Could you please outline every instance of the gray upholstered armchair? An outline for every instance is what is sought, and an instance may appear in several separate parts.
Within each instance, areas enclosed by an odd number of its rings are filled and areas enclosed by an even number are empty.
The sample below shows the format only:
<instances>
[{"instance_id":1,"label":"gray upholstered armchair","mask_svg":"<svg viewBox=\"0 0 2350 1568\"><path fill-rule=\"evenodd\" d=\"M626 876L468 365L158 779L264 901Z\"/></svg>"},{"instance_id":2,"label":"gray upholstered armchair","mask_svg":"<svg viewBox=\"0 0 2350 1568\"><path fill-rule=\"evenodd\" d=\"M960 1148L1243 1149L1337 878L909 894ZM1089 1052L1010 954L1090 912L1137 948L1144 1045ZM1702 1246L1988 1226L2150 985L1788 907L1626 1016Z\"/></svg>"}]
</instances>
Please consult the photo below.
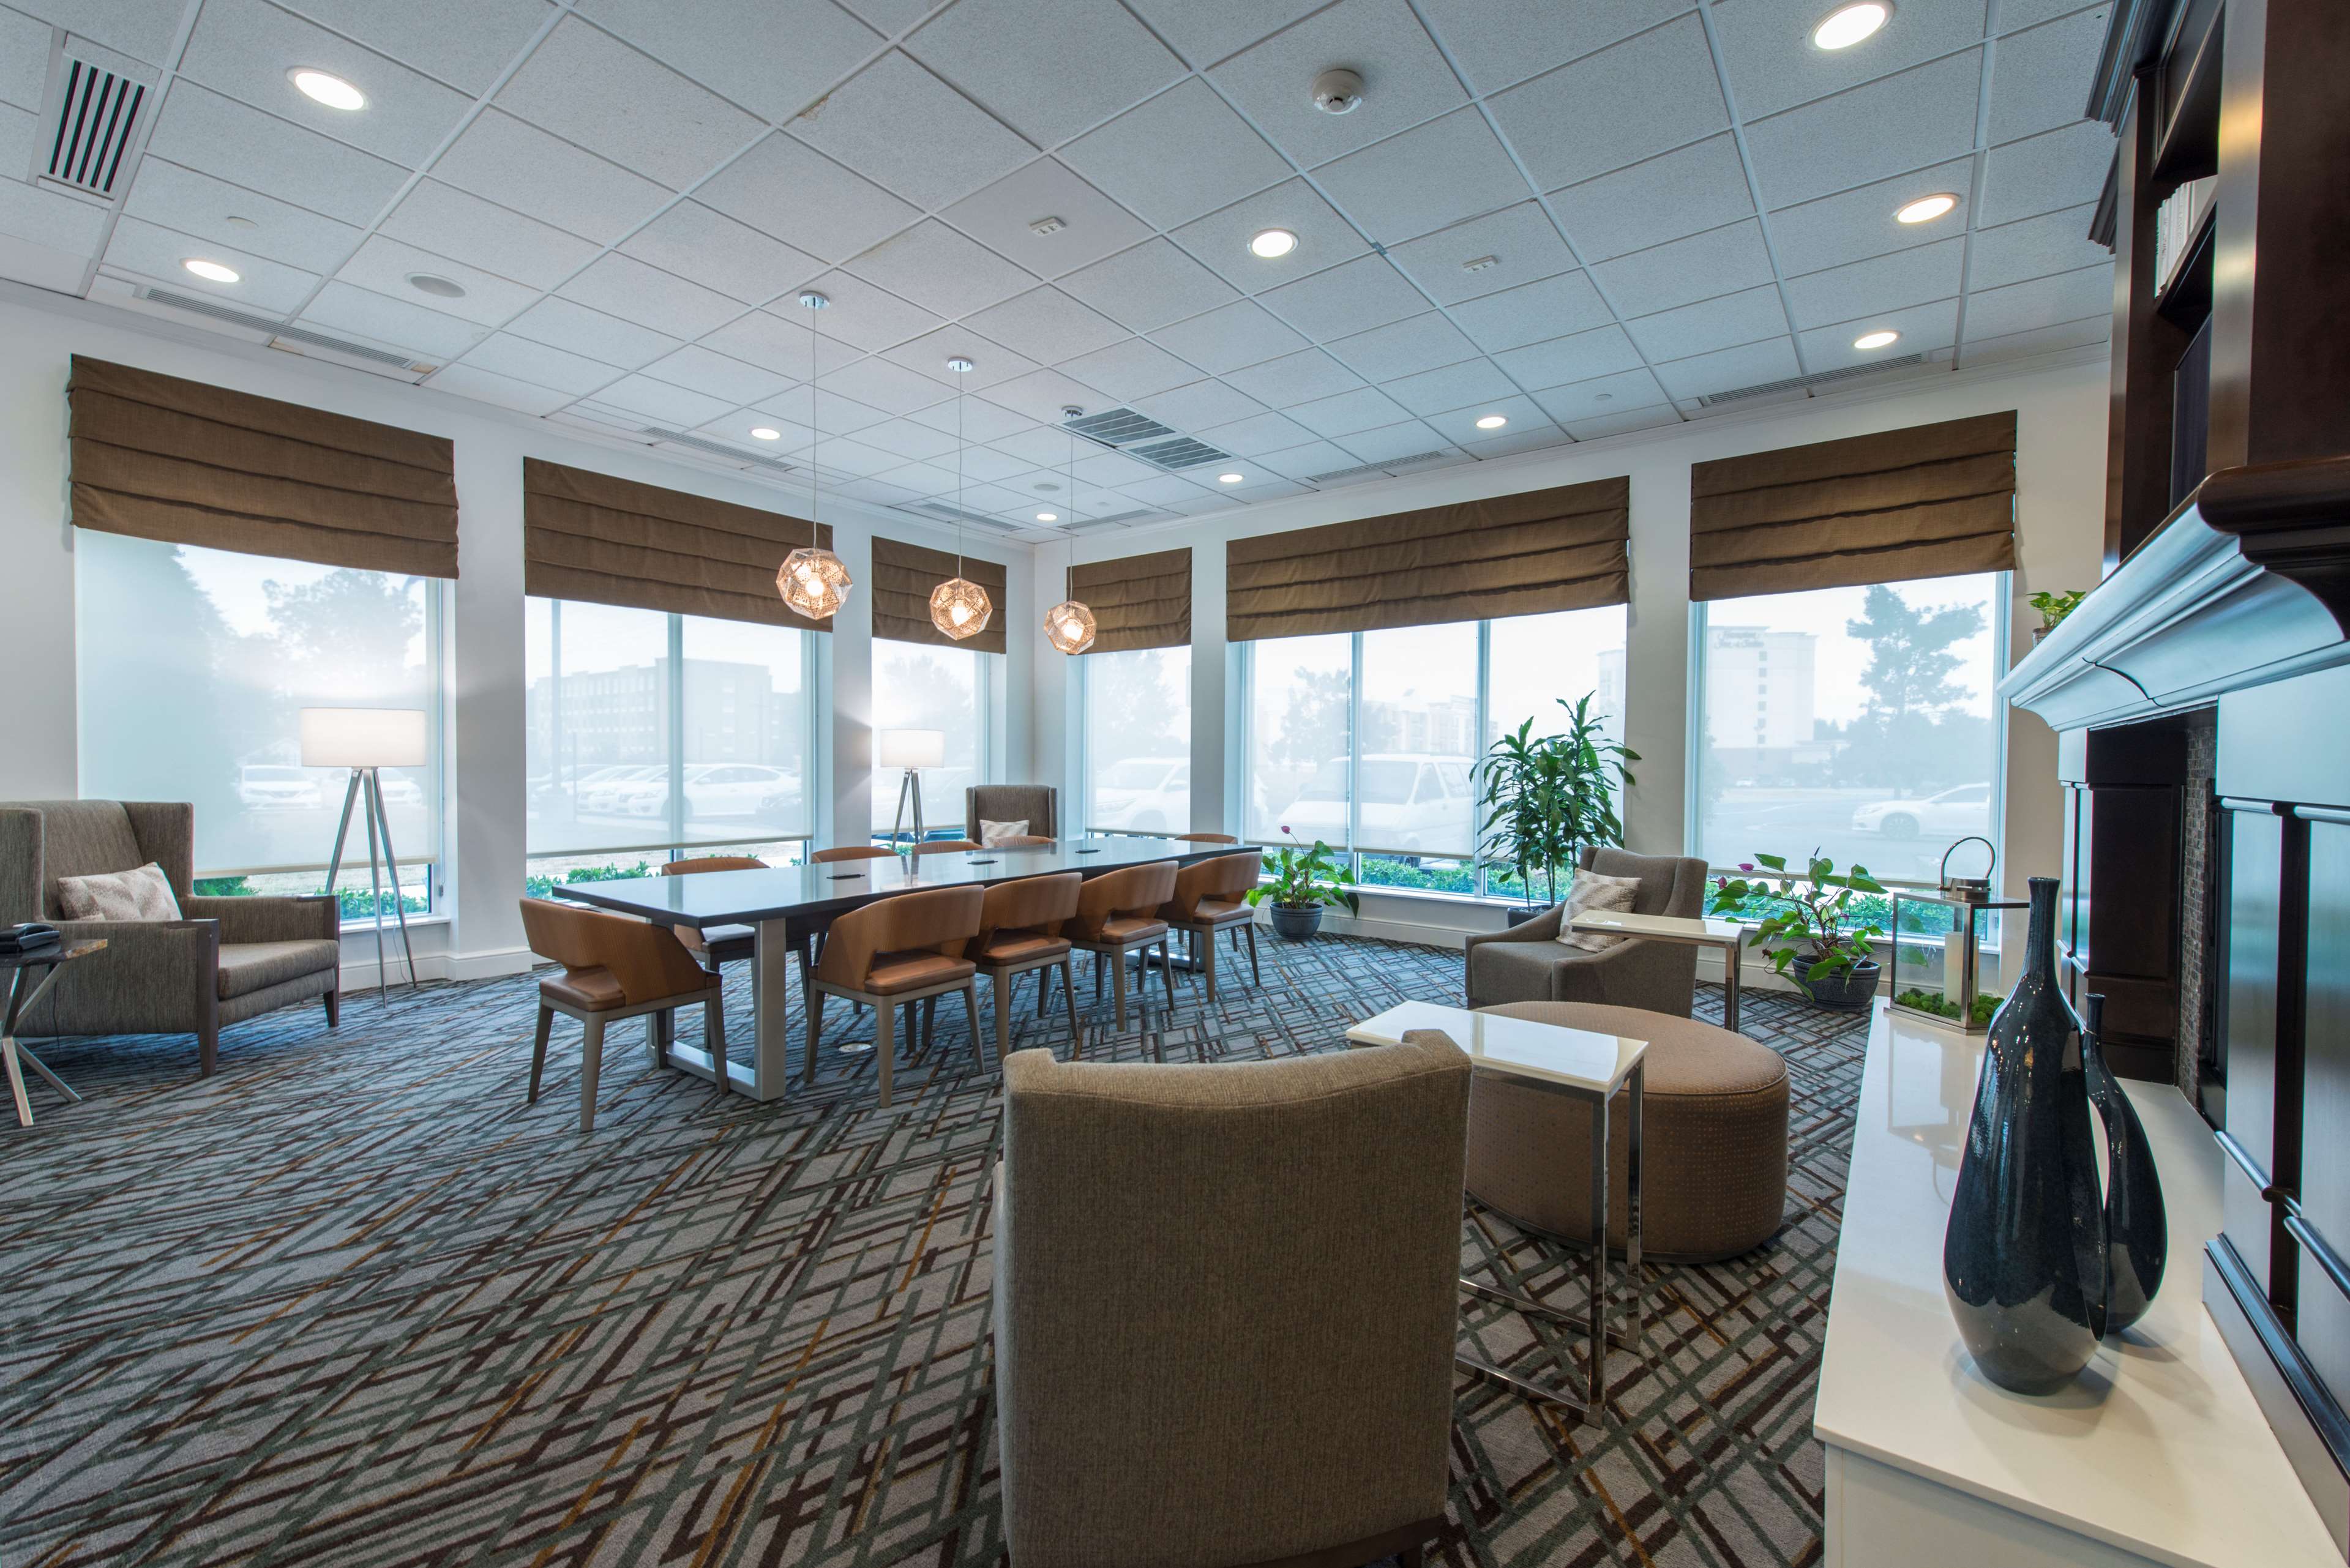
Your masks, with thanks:
<instances>
[{"instance_id":1,"label":"gray upholstered armchair","mask_svg":"<svg viewBox=\"0 0 2350 1568\"><path fill-rule=\"evenodd\" d=\"M1686 1017L1692 1013L1697 948L1676 942L1627 939L1600 952L1567 947L1558 941L1563 906L1557 906L1507 931L1468 938L1466 958L1466 996L1470 1007L1533 1001L1578 1002L1630 1007ZM1642 856L1612 846L1582 850L1578 864L1603 876L1639 877L1633 913L1697 918L1703 914L1707 880L1707 864L1700 858Z\"/></svg>"},{"instance_id":2,"label":"gray upholstered armchair","mask_svg":"<svg viewBox=\"0 0 2350 1568\"><path fill-rule=\"evenodd\" d=\"M1056 839L1060 836L1057 817L1057 791L1054 786L1018 784L982 784L967 786L964 836L974 843L983 842L981 821L1028 822L1027 835Z\"/></svg>"},{"instance_id":3,"label":"gray upholstered armchair","mask_svg":"<svg viewBox=\"0 0 2350 1568\"><path fill-rule=\"evenodd\" d=\"M994 1360L1004 1536L1015 1568L1088 1568L1145 1562L1169 1568L1313 1563L1347 1568L1399 1554L1416 1566L1447 1507L1469 1058L1441 1033L1416 1033L1400 1044L1261 1062L1191 1064L1063 1063L1039 1049L1006 1059L1004 1141L994 1189Z\"/></svg>"},{"instance_id":4,"label":"gray upholstered armchair","mask_svg":"<svg viewBox=\"0 0 2350 1568\"><path fill-rule=\"evenodd\" d=\"M66 940L103 938L109 950L97 960L67 966L21 1031L34 1036L188 1033L198 1036L201 1072L213 1072L220 1028L300 1001L322 997L329 1026L336 1023L339 963L339 906L331 897L192 897L193 807L187 804L81 800L0 804L0 925L36 920L56 926ZM185 918L172 921L66 920L59 902L57 878L130 870L151 861L161 866Z\"/></svg>"}]
</instances>

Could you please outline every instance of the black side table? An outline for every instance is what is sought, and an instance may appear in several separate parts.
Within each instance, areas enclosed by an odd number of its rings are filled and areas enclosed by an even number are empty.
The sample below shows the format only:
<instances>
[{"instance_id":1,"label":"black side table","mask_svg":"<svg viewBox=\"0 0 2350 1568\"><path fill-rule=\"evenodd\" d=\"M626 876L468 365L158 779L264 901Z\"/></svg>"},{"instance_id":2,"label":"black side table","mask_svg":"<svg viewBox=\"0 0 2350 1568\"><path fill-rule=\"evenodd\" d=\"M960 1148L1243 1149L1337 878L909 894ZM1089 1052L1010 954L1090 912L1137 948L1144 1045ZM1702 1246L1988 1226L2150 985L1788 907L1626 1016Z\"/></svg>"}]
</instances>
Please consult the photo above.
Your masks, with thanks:
<instances>
[{"instance_id":1,"label":"black side table","mask_svg":"<svg viewBox=\"0 0 2350 1568\"><path fill-rule=\"evenodd\" d=\"M103 951L109 943L102 940L74 943L62 943L24 953L0 954L0 971L15 971L5 1024L0 1024L0 1063L4 1064L16 1117L20 1128L31 1127L33 1119L20 1063L30 1067L69 1103L79 1103L80 1096L53 1074L29 1049L16 1039L16 1024L51 986L64 964Z\"/></svg>"}]
</instances>

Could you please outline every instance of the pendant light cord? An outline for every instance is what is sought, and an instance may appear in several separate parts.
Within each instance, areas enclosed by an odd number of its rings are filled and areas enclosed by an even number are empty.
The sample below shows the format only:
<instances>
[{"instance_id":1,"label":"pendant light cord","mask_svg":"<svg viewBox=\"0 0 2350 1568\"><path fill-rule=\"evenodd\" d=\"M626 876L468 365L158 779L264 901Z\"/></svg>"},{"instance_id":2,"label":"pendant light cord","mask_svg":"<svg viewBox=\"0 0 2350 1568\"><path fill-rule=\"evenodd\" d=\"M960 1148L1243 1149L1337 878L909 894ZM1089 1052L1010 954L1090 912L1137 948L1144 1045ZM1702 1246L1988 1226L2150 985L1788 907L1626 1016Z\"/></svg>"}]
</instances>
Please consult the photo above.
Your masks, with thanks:
<instances>
[{"instance_id":1,"label":"pendant light cord","mask_svg":"<svg viewBox=\"0 0 2350 1568\"><path fill-rule=\"evenodd\" d=\"M807 308L811 337L811 360L809 383L811 443L809 456L809 469L811 490L811 549L821 549L820 524L818 520L818 479L816 448L820 439L816 404L816 379L820 370L820 333L817 324L822 307L811 303L807 296L803 296L803 303Z\"/></svg>"}]
</instances>

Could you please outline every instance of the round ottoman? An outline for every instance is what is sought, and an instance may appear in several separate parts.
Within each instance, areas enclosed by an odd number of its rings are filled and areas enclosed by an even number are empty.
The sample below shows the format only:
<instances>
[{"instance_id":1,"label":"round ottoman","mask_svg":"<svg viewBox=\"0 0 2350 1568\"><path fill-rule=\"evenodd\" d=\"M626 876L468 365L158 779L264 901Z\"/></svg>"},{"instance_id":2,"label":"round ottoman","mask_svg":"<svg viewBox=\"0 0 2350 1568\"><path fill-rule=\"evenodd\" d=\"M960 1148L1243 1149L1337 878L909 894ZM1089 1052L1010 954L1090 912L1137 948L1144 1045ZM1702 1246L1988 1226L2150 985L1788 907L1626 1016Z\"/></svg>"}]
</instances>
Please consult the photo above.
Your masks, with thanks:
<instances>
[{"instance_id":1,"label":"round ottoman","mask_svg":"<svg viewBox=\"0 0 2350 1568\"><path fill-rule=\"evenodd\" d=\"M1644 1255L1668 1261L1709 1262L1744 1252L1770 1240L1782 1228L1788 1173L1788 1089L1785 1067L1777 1052L1704 1022L1626 1007L1533 1001L1495 1005L1480 1012L1646 1040L1643 1132ZM1587 1104L1480 1073L1471 1085L1465 1186L1471 1196L1521 1225L1581 1245L1589 1240L1590 1107ZM1609 1106L1609 1244L1619 1251L1627 1241L1628 1101L1620 1094Z\"/></svg>"}]
</instances>

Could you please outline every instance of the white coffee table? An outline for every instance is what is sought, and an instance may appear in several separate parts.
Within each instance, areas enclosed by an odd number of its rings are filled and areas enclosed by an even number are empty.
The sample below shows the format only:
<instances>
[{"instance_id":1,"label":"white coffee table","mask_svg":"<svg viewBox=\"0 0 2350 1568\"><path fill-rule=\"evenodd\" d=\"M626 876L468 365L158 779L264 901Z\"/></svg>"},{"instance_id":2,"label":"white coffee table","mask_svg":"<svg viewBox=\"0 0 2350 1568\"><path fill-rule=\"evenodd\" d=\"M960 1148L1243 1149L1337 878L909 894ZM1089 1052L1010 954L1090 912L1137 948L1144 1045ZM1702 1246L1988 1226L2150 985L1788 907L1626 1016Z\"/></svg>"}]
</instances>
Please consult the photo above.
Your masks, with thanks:
<instances>
[{"instance_id":1,"label":"white coffee table","mask_svg":"<svg viewBox=\"0 0 2350 1568\"><path fill-rule=\"evenodd\" d=\"M1630 1278L1627 1345L1637 1350L1642 1333L1640 1257L1642 1234L1642 1094L1647 1042L1429 1002L1410 1001L1349 1027L1346 1038L1357 1045L1399 1044L1409 1031L1440 1030L1469 1054L1475 1068L1587 1105L1592 1117L1589 1298L1586 1326L1588 1345L1587 1399L1580 1403L1471 1356L1456 1355L1461 1366L1531 1397L1565 1407L1598 1424L1604 1412L1607 1325L1611 1293L1607 1285L1609 1106L1619 1089L1627 1099L1627 1240L1625 1266ZM1462 1277L1462 1288L1525 1311L1572 1324L1574 1314Z\"/></svg>"},{"instance_id":2,"label":"white coffee table","mask_svg":"<svg viewBox=\"0 0 2350 1568\"><path fill-rule=\"evenodd\" d=\"M1721 948L1724 954L1724 1025L1731 1033L1739 1033L1740 952L1748 928L1739 922L1720 919L1640 914L1627 912L1587 910L1575 916L1566 923L1575 931L1630 938L1638 938Z\"/></svg>"}]
</instances>

